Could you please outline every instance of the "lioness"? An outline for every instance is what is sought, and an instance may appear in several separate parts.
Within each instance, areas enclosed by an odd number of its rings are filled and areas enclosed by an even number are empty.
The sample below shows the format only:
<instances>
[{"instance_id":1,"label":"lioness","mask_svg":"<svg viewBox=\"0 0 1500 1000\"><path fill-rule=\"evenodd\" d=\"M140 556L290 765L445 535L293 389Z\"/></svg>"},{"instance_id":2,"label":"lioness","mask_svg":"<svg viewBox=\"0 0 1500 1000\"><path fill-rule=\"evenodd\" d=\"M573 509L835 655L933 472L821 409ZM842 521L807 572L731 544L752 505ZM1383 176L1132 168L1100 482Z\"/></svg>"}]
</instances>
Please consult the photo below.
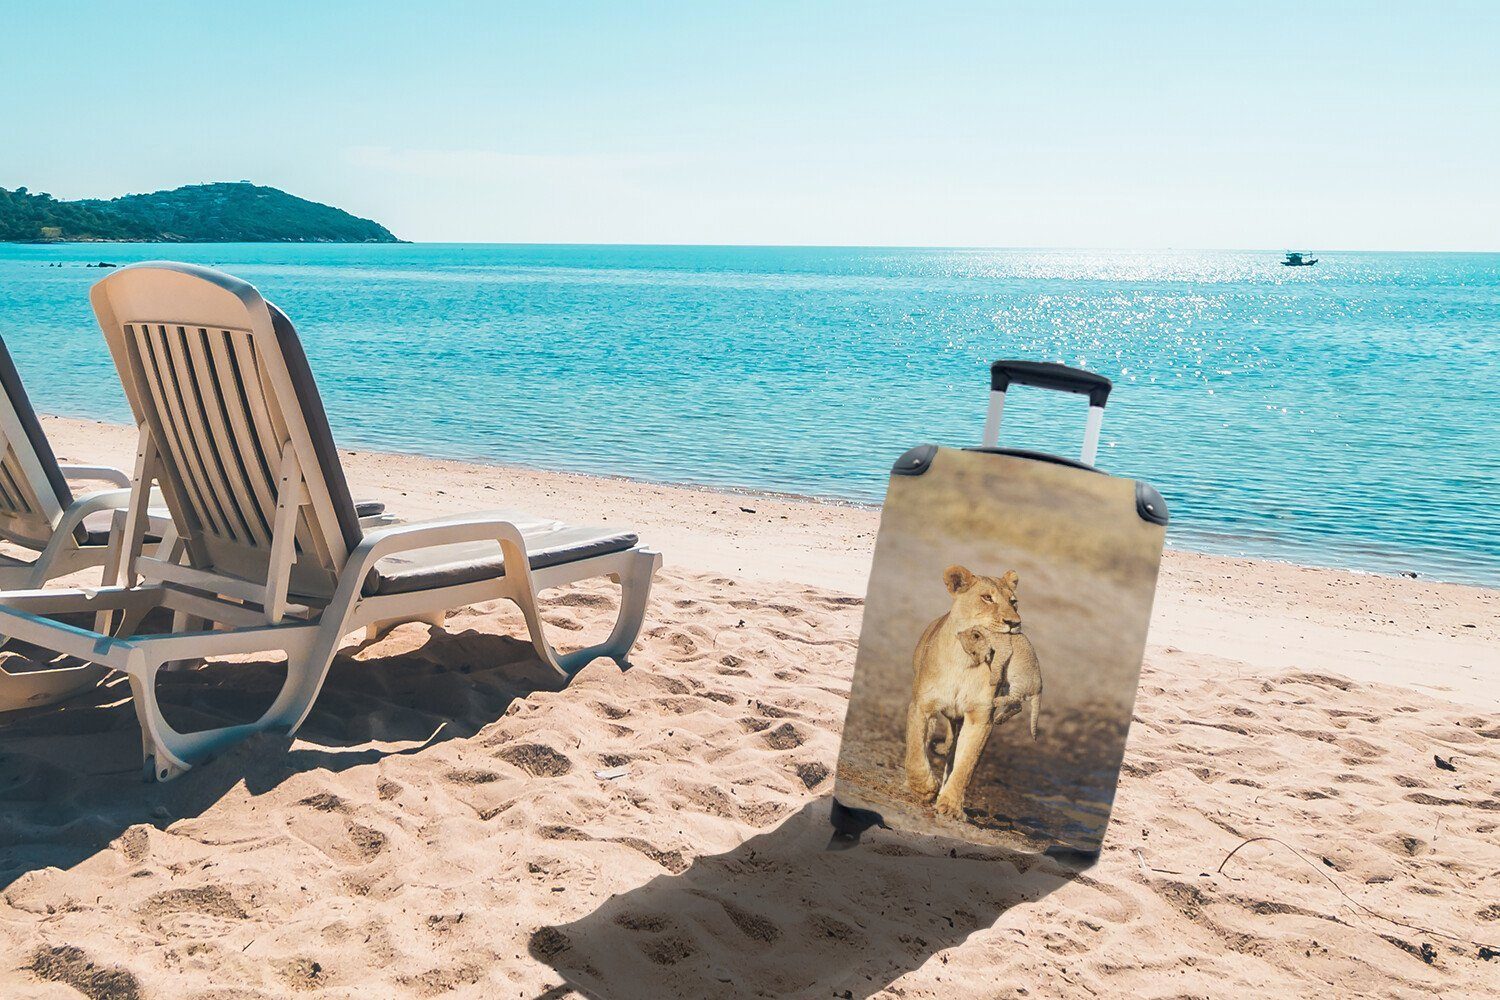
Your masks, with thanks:
<instances>
[{"instance_id":1,"label":"lioness","mask_svg":"<svg viewBox=\"0 0 1500 1000\"><path fill-rule=\"evenodd\" d=\"M943 580L954 601L949 611L928 625L915 648L913 693L908 712L905 763L908 785L924 801L936 796L937 811L962 819L965 790L992 728L1000 676L990 678L995 655L966 651L964 633L977 629L984 639L967 638L972 649L981 650L986 638L993 649L997 637L1020 630L1020 619L1016 596L1019 576L1012 570L999 577L980 576L957 564L944 570ZM947 757L946 777L940 776L934 768L930 750ZM999 669L1004 672L1013 656L1006 656Z\"/></svg>"}]
</instances>

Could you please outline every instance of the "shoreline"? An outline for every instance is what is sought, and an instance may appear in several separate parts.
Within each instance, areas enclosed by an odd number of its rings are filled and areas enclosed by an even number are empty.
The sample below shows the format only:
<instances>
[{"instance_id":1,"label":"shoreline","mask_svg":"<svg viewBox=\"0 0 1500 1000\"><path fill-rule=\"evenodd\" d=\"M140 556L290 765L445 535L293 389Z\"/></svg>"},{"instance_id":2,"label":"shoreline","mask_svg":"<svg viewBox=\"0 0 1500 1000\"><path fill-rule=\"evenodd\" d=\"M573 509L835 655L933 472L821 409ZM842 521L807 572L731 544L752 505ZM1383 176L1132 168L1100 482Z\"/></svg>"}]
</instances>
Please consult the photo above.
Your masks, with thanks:
<instances>
[{"instance_id":1,"label":"shoreline","mask_svg":"<svg viewBox=\"0 0 1500 1000\"><path fill-rule=\"evenodd\" d=\"M878 516L882 505L877 502L760 488L690 482L666 482L607 472L586 472L511 461L496 461L473 457L437 456L418 451L388 450L364 447L347 448L340 444L340 451L348 455L369 456L449 463L492 470L509 475L524 474L581 478L644 488L657 488L731 498L765 500L771 502L808 505L873 513ZM1241 559L1325 572L1353 574L1391 580L1416 580L1424 583L1492 590L1500 589L1483 581L1451 579L1420 570L1390 570L1302 561L1288 556L1224 551L1211 546L1198 548L1168 544L1165 552L1224 559ZM130 427L107 419L38 413L44 424L55 420L60 426L95 424L129 435Z\"/></svg>"},{"instance_id":2,"label":"shoreline","mask_svg":"<svg viewBox=\"0 0 1500 1000\"><path fill-rule=\"evenodd\" d=\"M1307 566L1273 559L1209 554L1169 548L1164 555L1149 640L1152 649L1203 654L1212 662L1255 665L1258 669L1314 669L1360 680L1400 685L1478 708L1500 711L1500 687L1481 668L1490 646L1500 642L1500 591L1473 585ZM394 515L410 521L477 510L514 509L582 523L629 524L647 544L664 552L666 573L707 572L735 580L794 584L864 596L880 509L799 497L654 483L633 479L340 447L350 489L358 498L383 500ZM61 461L127 466L134 451L134 432L125 425L47 415L41 421Z\"/></svg>"}]
</instances>

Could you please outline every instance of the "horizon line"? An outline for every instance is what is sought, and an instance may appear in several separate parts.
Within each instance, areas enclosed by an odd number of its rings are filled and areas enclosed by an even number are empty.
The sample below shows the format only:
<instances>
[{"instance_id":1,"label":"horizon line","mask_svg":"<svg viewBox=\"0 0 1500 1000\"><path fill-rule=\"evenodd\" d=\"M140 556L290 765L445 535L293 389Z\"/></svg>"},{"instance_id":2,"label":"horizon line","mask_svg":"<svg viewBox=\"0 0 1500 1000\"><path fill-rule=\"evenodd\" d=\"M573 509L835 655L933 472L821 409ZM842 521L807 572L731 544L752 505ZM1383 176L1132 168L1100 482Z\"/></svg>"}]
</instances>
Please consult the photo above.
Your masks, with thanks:
<instances>
[{"instance_id":1,"label":"horizon line","mask_svg":"<svg viewBox=\"0 0 1500 1000\"><path fill-rule=\"evenodd\" d=\"M77 246L258 246L271 245L324 246L457 246L591 248L600 247L634 248L743 249L916 250L994 252L1042 252L1075 251L1129 253L1289 253L1289 249L1266 247L1121 246L1087 245L1020 245L865 243L654 242L596 241L417 240L399 238L393 242L274 240L252 241L144 241L110 240L0 241L2 245L46 247ZM1500 255L1500 249L1352 248L1333 247L1296 251L1305 254L1413 254Z\"/></svg>"}]
</instances>

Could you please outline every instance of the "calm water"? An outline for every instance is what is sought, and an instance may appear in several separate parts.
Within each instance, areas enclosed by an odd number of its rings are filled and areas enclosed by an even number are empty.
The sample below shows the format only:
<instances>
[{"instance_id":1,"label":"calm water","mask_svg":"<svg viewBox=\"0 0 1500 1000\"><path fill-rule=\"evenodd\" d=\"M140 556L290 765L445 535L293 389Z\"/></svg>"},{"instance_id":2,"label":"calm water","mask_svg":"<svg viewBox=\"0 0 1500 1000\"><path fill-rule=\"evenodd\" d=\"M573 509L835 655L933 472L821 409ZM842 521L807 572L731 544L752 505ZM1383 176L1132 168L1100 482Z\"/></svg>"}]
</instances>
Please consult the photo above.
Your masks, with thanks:
<instances>
[{"instance_id":1,"label":"calm water","mask_svg":"<svg viewBox=\"0 0 1500 1000\"><path fill-rule=\"evenodd\" d=\"M1283 269L1275 253L506 246L0 246L0 327L40 411L124 421L128 411L87 304L87 287L104 273L81 264L170 257L224 268L253 282L297 322L343 445L878 503L892 458L915 442L976 443L982 428L988 360L1007 355L1087 365L1116 379L1098 461L1107 470L1154 481L1173 508L1172 545L1500 585L1500 255L1326 254L1316 268ZM1018 389L1008 407L1008 443L1073 453L1081 443L1082 401Z\"/></svg>"}]
</instances>

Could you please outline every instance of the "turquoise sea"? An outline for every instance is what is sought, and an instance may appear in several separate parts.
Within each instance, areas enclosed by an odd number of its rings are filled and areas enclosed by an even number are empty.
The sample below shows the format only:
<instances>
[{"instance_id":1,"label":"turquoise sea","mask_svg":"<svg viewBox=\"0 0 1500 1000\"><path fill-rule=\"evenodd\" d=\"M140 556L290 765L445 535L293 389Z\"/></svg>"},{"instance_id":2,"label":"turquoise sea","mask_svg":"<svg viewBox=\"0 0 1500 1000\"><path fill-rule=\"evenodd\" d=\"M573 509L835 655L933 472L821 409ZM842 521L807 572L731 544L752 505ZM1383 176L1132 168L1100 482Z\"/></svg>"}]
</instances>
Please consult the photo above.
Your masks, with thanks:
<instances>
[{"instance_id":1,"label":"turquoise sea","mask_svg":"<svg viewBox=\"0 0 1500 1000\"><path fill-rule=\"evenodd\" d=\"M105 273L82 265L169 257L223 268L251 281L289 313L301 331L342 445L878 503L892 459L914 443L977 444L987 396L987 362L1001 356L1063 361L1107 373L1117 384L1105 421L1099 465L1158 485L1173 510L1170 545L1500 586L1500 254L1323 253L1316 268L1281 268L1277 252L448 245L116 245L0 246L0 329L41 412L125 421L127 409L87 303L87 287ZM1020 389L1011 395L1004 443L1074 453L1082 440L1082 400Z\"/></svg>"}]
</instances>

